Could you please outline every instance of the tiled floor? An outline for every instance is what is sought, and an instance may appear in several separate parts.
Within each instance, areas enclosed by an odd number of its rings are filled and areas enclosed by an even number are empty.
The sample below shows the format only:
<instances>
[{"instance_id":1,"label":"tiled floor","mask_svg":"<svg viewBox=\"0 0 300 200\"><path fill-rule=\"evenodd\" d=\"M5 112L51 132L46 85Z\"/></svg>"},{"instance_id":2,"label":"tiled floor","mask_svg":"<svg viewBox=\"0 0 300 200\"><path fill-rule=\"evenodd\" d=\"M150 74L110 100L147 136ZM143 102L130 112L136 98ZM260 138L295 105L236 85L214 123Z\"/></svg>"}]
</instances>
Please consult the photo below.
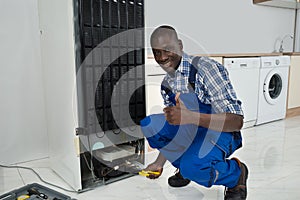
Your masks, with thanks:
<instances>
[{"instance_id":1,"label":"tiled floor","mask_svg":"<svg viewBox=\"0 0 300 200\"><path fill-rule=\"evenodd\" d=\"M236 152L234 156L238 157L248 165L250 172L248 183L248 200L296 200L300 199L300 160L298 157L300 153L300 116L296 117L278 121L243 130L244 143L244 147ZM163 174L158 180L150 180L140 176L136 176L113 183L95 188L94 190L88 191L80 194L70 193L47 186L79 200L93 200L97 199L114 200L118 199L127 200L165 200L174 199L181 200L196 199L215 200L223 199L223 187L215 186L208 189L193 183L183 188L172 188L167 185L167 178L174 173L174 169L169 163L165 169ZM0 168L0 194L7 192L33 182L41 183L37 177L30 171L22 169L8 169ZM48 168L48 161L46 159L22 164L22 166L32 167L47 181L61 186L65 188L70 189L67 184L56 175L52 170Z\"/></svg>"}]
</instances>

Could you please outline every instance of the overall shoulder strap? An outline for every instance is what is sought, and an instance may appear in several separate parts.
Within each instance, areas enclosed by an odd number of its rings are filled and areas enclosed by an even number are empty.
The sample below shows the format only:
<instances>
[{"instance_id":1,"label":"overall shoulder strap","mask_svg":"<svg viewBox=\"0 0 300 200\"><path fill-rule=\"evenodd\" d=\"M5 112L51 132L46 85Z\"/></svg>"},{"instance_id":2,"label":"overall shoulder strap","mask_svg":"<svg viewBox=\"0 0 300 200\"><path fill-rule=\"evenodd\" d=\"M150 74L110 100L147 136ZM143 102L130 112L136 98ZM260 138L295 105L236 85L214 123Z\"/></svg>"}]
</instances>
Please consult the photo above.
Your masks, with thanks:
<instances>
[{"instance_id":1,"label":"overall shoulder strap","mask_svg":"<svg viewBox=\"0 0 300 200\"><path fill-rule=\"evenodd\" d=\"M199 56L195 56L197 57L194 57L192 61L190 70L189 74L189 78L188 79L189 83L193 89L194 91L195 87L195 84L196 74L198 71L197 65L199 61L200 57Z\"/></svg>"},{"instance_id":2,"label":"overall shoulder strap","mask_svg":"<svg viewBox=\"0 0 300 200\"><path fill-rule=\"evenodd\" d=\"M161 85L161 90L165 91L166 95L168 95L169 99L169 101L171 101L175 106L176 104L175 95L172 91L172 90L169 85L167 81L163 80L162 84Z\"/></svg>"},{"instance_id":3,"label":"overall shoulder strap","mask_svg":"<svg viewBox=\"0 0 300 200\"><path fill-rule=\"evenodd\" d=\"M173 93L167 81L166 80L162 80L164 81L161 83L161 90L164 90L167 95L170 96L172 93L173 95Z\"/></svg>"},{"instance_id":4,"label":"overall shoulder strap","mask_svg":"<svg viewBox=\"0 0 300 200\"><path fill-rule=\"evenodd\" d=\"M198 56L197 56L193 58L191 65L191 69L190 69L188 81L191 86L193 89L193 90L195 89L195 85L196 73L198 72L197 65L199 61L200 57ZM161 90L164 90L167 95L169 96L174 95L174 94L171 89L167 81L164 80L161 85Z\"/></svg>"}]
</instances>

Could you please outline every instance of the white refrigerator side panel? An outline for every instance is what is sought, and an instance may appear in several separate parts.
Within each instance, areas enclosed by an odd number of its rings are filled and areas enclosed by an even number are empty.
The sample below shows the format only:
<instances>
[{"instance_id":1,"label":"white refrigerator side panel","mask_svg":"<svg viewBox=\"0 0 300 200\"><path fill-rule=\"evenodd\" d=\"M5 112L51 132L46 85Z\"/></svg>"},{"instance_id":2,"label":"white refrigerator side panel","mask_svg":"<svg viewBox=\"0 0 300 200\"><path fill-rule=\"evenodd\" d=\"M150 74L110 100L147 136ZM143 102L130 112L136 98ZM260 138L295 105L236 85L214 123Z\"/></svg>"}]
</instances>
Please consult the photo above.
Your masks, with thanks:
<instances>
[{"instance_id":1,"label":"white refrigerator side panel","mask_svg":"<svg viewBox=\"0 0 300 200\"><path fill-rule=\"evenodd\" d=\"M44 72L44 83L46 94L46 102L49 142L50 150L51 166L68 184L76 190L81 190L80 160L78 154L78 145L73 142L78 139L75 135L75 129L78 125L77 118L76 83L75 50L73 14L73 4L71 0L64 1L58 0L39 0L39 11L41 36L42 61Z\"/></svg>"}]
</instances>

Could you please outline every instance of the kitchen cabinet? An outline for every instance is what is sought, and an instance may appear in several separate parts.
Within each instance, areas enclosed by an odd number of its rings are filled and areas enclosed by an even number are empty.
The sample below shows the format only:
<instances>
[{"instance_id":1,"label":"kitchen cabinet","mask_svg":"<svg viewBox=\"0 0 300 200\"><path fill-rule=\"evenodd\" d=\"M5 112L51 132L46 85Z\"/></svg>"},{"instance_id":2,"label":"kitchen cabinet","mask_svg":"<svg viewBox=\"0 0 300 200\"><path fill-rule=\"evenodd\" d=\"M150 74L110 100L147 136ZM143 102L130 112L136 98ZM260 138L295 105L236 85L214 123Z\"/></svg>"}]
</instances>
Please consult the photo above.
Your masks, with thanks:
<instances>
[{"instance_id":1,"label":"kitchen cabinet","mask_svg":"<svg viewBox=\"0 0 300 200\"><path fill-rule=\"evenodd\" d=\"M300 114L300 92L299 88L300 66L300 55L292 55L291 58L291 62L289 74L289 79L288 98L288 112L287 116L296 115L296 114Z\"/></svg>"},{"instance_id":2,"label":"kitchen cabinet","mask_svg":"<svg viewBox=\"0 0 300 200\"><path fill-rule=\"evenodd\" d=\"M209 57L212 59L222 64L223 64L223 57Z\"/></svg>"},{"instance_id":3,"label":"kitchen cabinet","mask_svg":"<svg viewBox=\"0 0 300 200\"><path fill-rule=\"evenodd\" d=\"M269 6L283 8L296 9L300 8L300 4L299 0L253 0L253 3L259 5Z\"/></svg>"}]
</instances>

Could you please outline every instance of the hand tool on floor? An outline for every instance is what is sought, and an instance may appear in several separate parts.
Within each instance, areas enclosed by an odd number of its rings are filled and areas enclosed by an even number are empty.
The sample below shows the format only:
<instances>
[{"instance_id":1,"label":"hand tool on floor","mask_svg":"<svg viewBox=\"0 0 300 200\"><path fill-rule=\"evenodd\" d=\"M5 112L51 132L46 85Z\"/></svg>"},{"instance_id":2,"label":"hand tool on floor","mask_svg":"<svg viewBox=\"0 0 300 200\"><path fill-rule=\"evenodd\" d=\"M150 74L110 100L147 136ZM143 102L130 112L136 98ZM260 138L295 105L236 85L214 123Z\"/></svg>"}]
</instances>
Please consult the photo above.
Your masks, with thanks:
<instances>
[{"instance_id":1,"label":"hand tool on floor","mask_svg":"<svg viewBox=\"0 0 300 200\"><path fill-rule=\"evenodd\" d=\"M147 171L143 170L139 172L139 175L143 176L156 175L160 175L160 172L152 171Z\"/></svg>"},{"instance_id":2,"label":"hand tool on floor","mask_svg":"<svg viewBox=\"0 0 300 200\"><path fill-rule=\"evenodd\" d=\"M30 196L25 194L22 195L17 197L17 200L25 200L30 198Z\"/></svg>"},{"instance_id":3,"label":"hand tool on floor","mask_svg":"<svg viewBox=\"0 0 300 200\"><path fill-rule=\"evenodd\" d=\"M48 196L45 194L38 191L39 190L33 187L31 188L30 188L26 191L30 194L28 195L33 195L33 194L37 195L42 198L44 199L48 199Z\"/></svg>"}]
</instances>

